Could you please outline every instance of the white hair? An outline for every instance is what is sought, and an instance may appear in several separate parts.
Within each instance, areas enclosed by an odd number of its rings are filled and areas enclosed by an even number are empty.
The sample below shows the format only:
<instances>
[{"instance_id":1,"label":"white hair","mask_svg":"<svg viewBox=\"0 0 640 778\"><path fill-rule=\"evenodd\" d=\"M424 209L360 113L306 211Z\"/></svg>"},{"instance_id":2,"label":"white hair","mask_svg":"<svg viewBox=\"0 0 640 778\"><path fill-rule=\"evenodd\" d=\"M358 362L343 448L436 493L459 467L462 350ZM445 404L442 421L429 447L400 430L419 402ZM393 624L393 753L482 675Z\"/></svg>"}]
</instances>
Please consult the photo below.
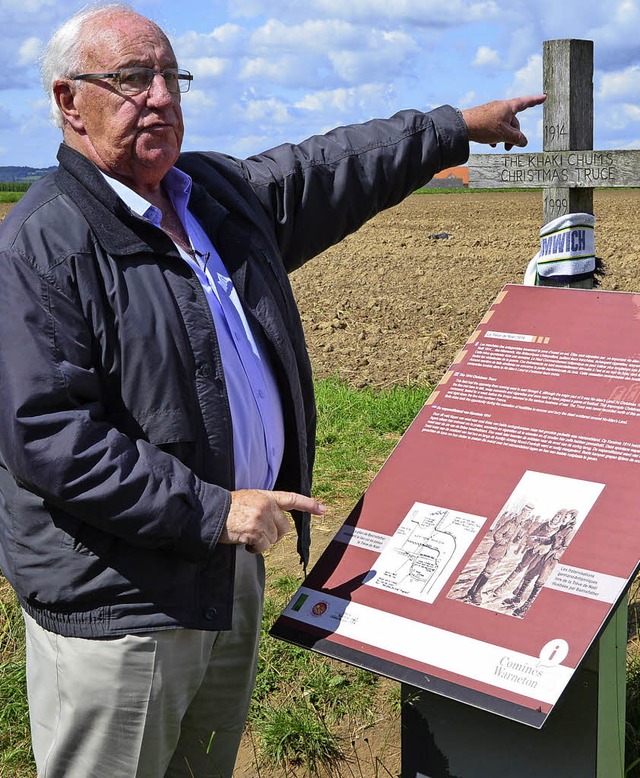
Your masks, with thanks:
<instances>
[{"instance_id":1,"label":"white hair","mask_svg":"<svg viewBox=\"0 0 640 778\"><path fill-rule=\"evenodd\" d=\"M50 118L54 125L62 128L64 124L64 118L57 104L53 90L53 85L56 80L76 75L81 71L83 64L83 45L85 41L83 37L83 27L86 22L99 15L118 11L138 15L128 4L121 2L102 2L87 6L69 18L55 31L45 49L40 61L41 80L46 94L50 102Z\"/></svg>"}]
</instances>

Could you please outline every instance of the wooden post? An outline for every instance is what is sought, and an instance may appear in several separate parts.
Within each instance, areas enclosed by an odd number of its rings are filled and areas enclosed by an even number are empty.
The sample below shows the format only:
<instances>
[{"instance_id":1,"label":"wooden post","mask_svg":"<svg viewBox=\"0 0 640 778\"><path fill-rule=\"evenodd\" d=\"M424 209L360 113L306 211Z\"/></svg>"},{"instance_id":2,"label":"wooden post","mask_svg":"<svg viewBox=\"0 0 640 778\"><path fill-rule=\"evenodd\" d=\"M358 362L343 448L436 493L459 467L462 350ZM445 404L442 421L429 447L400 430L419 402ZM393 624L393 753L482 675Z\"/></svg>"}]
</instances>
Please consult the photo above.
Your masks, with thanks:
<instances>
[{"instance_id":1,"label":"wooden post","mask_svg":"<svg viewBox=\"0 0 640 778\"><path fill-rule=\"evenodd\" d=\"M547 96L543 109L543 150L549 152L593 149L593 41L569 39L545 41L543 45L543 88ZM551 186L545 192L543 203L543 220L545 224L560 216L570 213L593 213L593 187L578 188L565 186ZM565 284L551 278L539 277L539 285L593 288L593 279L578 281Z\"/></svg>"},{"instance_id":2,"label":"wooden post","mask_svg":"<svg viewBox=\"0 0 640 778\"><path fill-rule=\"evenodd\" d=\"M593 213L593 187L640 187L640 150L593 151L593 41L567 39L543 42L543 88L548 97L543 107L543 153L471 154L469 160L469 185L475 187L497 188L510 187L543 188L543 225L568 213ZM592 280L561 283L551 278L540 278L540 285L592 287Z\"/></svg>"},{"instance_id":3,"label":"wooden post","mask_svg":"<svg viewBox=\"0 0 640 778\"><path fill-rule=\"evenodd\" d=\"M543 47L543 89L547 97L543 110L543 148L545 152L593 150L593 41L571 39L545 41ZM543 203L543 218L545 224L562 215L583 212L593 214L593 187L551 186L545 189Z\"/></svg>"}]
</instances>

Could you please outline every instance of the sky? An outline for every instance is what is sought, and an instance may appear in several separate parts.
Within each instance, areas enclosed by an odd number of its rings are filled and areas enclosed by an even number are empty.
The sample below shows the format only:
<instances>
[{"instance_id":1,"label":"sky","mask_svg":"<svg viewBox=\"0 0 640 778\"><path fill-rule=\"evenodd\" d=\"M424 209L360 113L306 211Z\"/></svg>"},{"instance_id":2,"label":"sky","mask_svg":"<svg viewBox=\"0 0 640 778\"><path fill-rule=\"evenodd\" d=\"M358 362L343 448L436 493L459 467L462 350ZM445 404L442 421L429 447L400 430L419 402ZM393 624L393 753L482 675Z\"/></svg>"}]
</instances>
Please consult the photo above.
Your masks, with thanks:
<instances>
[{"instance_id":1,"label":"sky","mask_svg":"<svg viewBox=\"0 0 640 778\"><path fill-rule=\"evenodd\" d=\"M446 0L157 0L132 0L131 6L160 24L171 39L180 65L195 74L190 92L182 97L186 131L183 149L218 150L242 158L284 142L295 142L337 126L389 115L406 107L427 110L446 103L462 109L497 99L542 92L542 41L563 38L594 40L594 149L640 149L640 0ZM39 82L38 59L50 35L65 18L86 4L72 0L0 0L0 61L4 77L0 83L0 165L53 166L61 132L49 122L48 103ZM519 114L522 126L529 139L529 152L542 150L542 107ZM489 151L488 147L472 144L471 152Z\"/></svg>"}]
</instances>

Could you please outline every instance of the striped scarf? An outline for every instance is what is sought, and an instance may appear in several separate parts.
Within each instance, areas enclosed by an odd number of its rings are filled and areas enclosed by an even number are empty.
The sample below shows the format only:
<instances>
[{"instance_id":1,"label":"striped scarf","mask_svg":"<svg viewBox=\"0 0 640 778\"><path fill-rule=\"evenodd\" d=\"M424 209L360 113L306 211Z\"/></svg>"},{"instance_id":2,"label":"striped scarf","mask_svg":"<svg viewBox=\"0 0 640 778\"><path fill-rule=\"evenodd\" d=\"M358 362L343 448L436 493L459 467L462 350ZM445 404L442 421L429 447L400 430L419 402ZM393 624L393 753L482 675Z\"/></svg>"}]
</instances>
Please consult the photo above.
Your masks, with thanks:
<instances>
[{"instance_id":1,"label":"striped scarf","mask_svg":"<svg viewBox=\"0 0 640 778\"><path fill-rule=\"evenodd\" d=\"M594 239L595 216L585 213L573 213L558 217L540 229L540 250L529 263L525 273L524 285L538 285L540 277L553 278L559 282L566 283L593 276L596 266Z\"/></svg>"}]
</instances>

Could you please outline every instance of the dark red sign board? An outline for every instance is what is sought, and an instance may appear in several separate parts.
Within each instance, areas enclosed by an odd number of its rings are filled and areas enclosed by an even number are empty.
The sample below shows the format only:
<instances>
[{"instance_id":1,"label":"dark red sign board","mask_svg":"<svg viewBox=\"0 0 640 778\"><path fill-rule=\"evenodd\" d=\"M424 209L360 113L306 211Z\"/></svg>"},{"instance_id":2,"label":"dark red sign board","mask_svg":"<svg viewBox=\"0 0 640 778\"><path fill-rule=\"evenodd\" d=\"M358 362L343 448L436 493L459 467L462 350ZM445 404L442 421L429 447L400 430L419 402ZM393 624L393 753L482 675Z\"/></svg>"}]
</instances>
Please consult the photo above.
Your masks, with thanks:
<instances>
[{"instance_id":1,"label":"dark red sign board","mask_svg":"<svg viewBox=\"0 0 640 778\"><path fill-rule=\"evenodd\" d=\"M275 636L405 682L540 728L587 652L620 602L637 570L640 557L638 522L638 466L640 462L640 294L510 285L505 287L363 496L272 629Z\"/></svg>"}]
</instances>

